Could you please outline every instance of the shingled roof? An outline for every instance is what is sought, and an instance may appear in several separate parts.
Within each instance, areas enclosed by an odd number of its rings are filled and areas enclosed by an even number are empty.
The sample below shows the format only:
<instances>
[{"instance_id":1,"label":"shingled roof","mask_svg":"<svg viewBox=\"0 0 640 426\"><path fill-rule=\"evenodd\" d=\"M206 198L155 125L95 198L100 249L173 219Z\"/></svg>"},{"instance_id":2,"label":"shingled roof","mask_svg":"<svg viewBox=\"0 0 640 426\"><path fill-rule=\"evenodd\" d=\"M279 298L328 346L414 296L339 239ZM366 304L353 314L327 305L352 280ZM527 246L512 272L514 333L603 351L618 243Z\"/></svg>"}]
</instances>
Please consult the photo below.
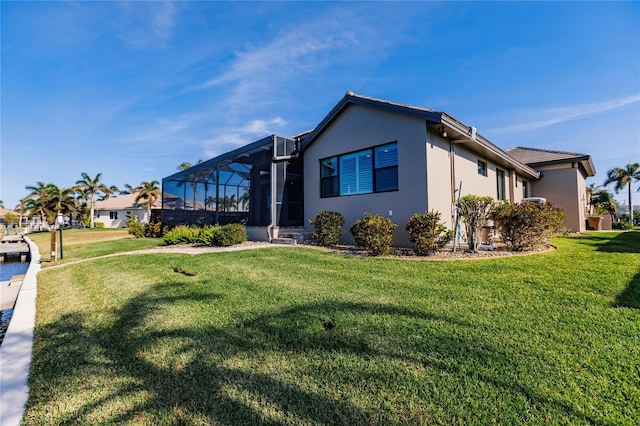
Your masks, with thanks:
<instances>
[{"instance_id":1,"label":"shingled roof","mask_svg":"<svg viewBox=\"0 0 640 426\"><path fill-rule=\"evenodd\" d=\"M114 210L137 209L142 207L139 205L135 204L137 193L129 194L123 195L116 197L112 197L106 200L96 202L95 207L96 210ZM151 208L161 208L161 200L157 199ZM141 200L141 203L144 203L144 200Z\"/></svg>"},{"instance_id":2,"label":"shingled roof","mask_svg":"<svg viewBox=\"0 0 640 426\"><path fill-rule=\"evenodd\" d=\"M588 176L595 176L595 168L589 154L585 153L580 153L532 148L524 147L514 147L506 150L507 153L521 162L535 168L541 166L576 162L581 164L586 171Z\"/></svg>"}]
</instances>

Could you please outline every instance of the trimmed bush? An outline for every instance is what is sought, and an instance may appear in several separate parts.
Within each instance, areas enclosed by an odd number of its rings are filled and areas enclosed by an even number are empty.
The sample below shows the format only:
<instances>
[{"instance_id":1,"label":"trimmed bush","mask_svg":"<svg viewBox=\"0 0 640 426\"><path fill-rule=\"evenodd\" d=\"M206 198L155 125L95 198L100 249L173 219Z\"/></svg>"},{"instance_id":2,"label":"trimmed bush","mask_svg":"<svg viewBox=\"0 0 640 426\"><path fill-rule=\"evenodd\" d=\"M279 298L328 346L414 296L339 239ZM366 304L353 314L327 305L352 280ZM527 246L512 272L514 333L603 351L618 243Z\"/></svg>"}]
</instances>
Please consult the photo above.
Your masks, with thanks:
<instances>
[{"instance_id":1,"label":"trimmed bush","mask_svg":"<svg viewBox=\"0 0 640 426\"><path fill-rule=\"evenodd\" d=\"M340 213L332 211L322 210L317 214L315 218L309 221L312 226L314 226L314 232L312 236L319 245L326 246L333 246L338 244L340 238L344 233L343 226L345 221L343 216Z\"/></svg>"},{"instance_id":2,"label":"trimmed bush","mask_svg":"<svg viewBox=\"0 0 640 426\"><path fill-rule=\"evenodd\" d=\"M512 250L519 251L532 250L543 246L551 235L562 231L565 217L561 209L554 207L548 203L523 202L518 204L503 202L496 206L491 215L502 239Z\"/></svg>"},{"instance_id":3,"label":"trimmed bush","mask_svg":"<svg viewBox=\"0 0 640 426\"><path fill-rule=\"evenodd\" d=\"M396 226L391 220L378 214L372 216L370 212L366 212L364 218L358 220L351 226L350 231L353 236L357 246L364 249L370 254L375 256L380 255L387 254L390 250L392 244L393 232Z\"/></svg>"},{"instance_id":4,"label":"trimmed bush","mask_svg":"<svg viewBox=\"0 0 640 426\"><path fill-rule=\"evenodd\" d=\"M163 224L159 221L154 221L144 225L144 236L151 238L161 238L164 234Z\"/></svg>"},{"instance_id":5,"label":"trimmed bush","mask_svg":"<svg viewBox=\"0 0 640 426\"><path fill-rule=\"evenodd\" d=\"M128 225L128 233L132 235L136 238L143 238L145 235L145 226L142 224L138 222L130 222Z\"/></svg>"},{"instance_id":6,"label":"trimmed bush","mask_svg":"<svg viewBox=\"0 0 640 426\"><path fill-rule=\"evenodd\" d=\"M247 235L245 226L241 224L235 223L225 225L221 226L218 238L217 245L222 246L229 246L241 243L247 241Z\"/></svg>"},{"instance_id":7,"label":"trimmed bush","mask_svg":"<svg viewBox=\"0 0 640 426\"><path fill-rule=\"evenodd\" d=\"M617 222L613 222L612 225L612 229L617 230L629 230L633 229L633 226L628 222L619 221Z\"/></svg>"},{"instance_id":8,"label":"trimmed bush","mask_svg":"<svg viewBox=\"0 0 640 426\"><path fill-rule=\"evenodd\" d=\"M459 215L463 219L467 236L468 250L477 253L481 238L481 230L489 218L495 203L494 199L489 196L466 195L460 199L457 204Z\"/></svg>"},{"instance_id":9,"label":"trimmed bush","mask_svg":"<svg viewBox=\"0 0 640 426\"><path fill-rule=\"evenodd\" d=\"M183 226L178 226L173 229L165 234L163 238L163 245L191 244L197 243L200 230L196 227L181 225Z\"/></svg>"},{"instance_id":10,"label":"trimmed bush","mask_svg":"<svg viewBox=\"0 0 640 426\"><path fill-rule=\"evenodd\" d=\"M221 229L220 225L215 225L213 226L206 226L200 229L197 240L196 244L200 246L217 246Z\"/></svg>"},{"instance_id":11,"label":"trimmed bush","mask_svg":"<svg viewBox=\"0 0 640 426\"><path fill-rule=\"evenodd\" d=\"M409 235L410 241L414 244L413 249L414 253L418 255L428 255L439 251L449 242L453 239L454 233L452 230L448 230L446 226L441 221L441 213L432 210L431 212L419 213L412 216L409 220L405 228Z\"/></svg>"}]
</instances>

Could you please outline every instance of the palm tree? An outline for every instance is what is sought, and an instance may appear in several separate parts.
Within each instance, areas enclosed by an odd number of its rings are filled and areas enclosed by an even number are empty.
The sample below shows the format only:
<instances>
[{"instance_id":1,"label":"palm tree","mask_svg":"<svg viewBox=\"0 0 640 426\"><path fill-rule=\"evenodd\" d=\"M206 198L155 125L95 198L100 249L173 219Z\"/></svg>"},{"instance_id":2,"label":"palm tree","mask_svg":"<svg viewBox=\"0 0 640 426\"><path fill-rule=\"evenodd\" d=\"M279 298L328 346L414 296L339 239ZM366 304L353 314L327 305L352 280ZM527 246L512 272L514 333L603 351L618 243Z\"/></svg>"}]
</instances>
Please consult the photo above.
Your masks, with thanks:
<instances>
[{"instance_id":1,"label":"palm tree","mask_svg":"<svg viewBox=\"0 0 640 426\"><path fill-rule=\"evenodd\" d=\"M14 210L20 213L19 220L19 226L22 227L24 214L27 212L26 197L24 198L19 200L19 203L15 206Z\"/></svg>"},{"instance_id":2,"label":"palm tree","mask_svg":"<svg viewBox=\"0 0 640 426\"><path fill-rule=\"evenodd\" d=\"M607 178L604 183L604 187L613 183L616 194L626 186L628 187L629 216L629 220L633 225L633 215L632 192L632 181L640 181L640 163L628 163L625 168L621 168L617 167L612 169L607 172Z\"/></svg>"},{"instance_id":3,"label":"palm tree","mask_svg":"<svg viewBox=\"0 0 640 426\"><path fill-rule=\"evenodd\" d=\"M596 214L608 214L614 217L617 217L617 212L618 204L613 195L610 191L601 189L594 192L591 197L591 204L594 208Z\"/></svg>"},{"instance_id":4,"label":"palm tree","mask_svg":"<svg viewBox=\"0 0 640 426\"><path fill-rule=\"evenodd\" d=\"M32 214L38 213L42 222L43 223L47 223L45 209L47 205L49 197L49 188L53 183L45 184L41 181L37 181L35 185L29 185L25 186L26 190L30 191L25 200L27 207Z\"/></svg>"},{"instance_id":5,"label":"palm tree","mask_svg":"<svg viewBox=\"0 0 640 426\"><path fill-rule=\"evenodd\" d=\"M138 187L133 187L132 185L125 183L124 185L124 189L118 191L120 195L126 195L134 193L138 191Z\"/></svg>"},{"instance_id":6,"label":"palm tree","mask_svg":"<svg viewBox=\"0 0 640 426\"><path fill-rule=\"evenodd\" d=\"M81 175L82 179L77 181L76 183L84 192L89 199L90 211L90 228L94 228L94 212L96 199L101 193L108 194L111 190L106 185L100 182L103 173L98 173L93 179L86 173L84 171Z\"/></svg>"},{"instance_id":7,"label":"palm tree","mask_svg":"<svg viewBox=\"0 0 640 426\"><path fill-rule=\"evenodd\" d=\"M591 183L590 185L586 187L587 205L587 214L592 214L593 212L593 208L594 204L592 201L594 195L603 189L601 185L596 185L595 183Z\"/></svg>"},{"instance_id":8,"label":"palm tree","mask_svg":"<svg viewBox=\"0 0 640 426\"><path fill-rule=\"evenodd\" d=\"M147 217L150 222L151 216L151 210L154 203L160 198L161 192L159 186L159 182L156 180L150 181L152 182L144 181L140 184L138 188L139 190L136 196L135 202L136 204L147 205ZM141 200L146 200L142 203L140 203Z\"/></svg>"}]
</instances>

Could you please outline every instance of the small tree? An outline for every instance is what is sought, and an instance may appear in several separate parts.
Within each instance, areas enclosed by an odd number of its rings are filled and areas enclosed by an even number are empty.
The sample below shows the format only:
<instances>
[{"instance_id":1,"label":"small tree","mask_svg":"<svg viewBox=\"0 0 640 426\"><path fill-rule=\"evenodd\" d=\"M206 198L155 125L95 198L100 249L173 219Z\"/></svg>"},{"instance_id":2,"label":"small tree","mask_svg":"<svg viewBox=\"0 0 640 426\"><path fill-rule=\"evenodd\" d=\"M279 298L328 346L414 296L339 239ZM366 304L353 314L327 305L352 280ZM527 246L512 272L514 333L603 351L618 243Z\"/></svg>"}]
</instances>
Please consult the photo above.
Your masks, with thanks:
<instances>
[{"instance_id":1,"label":"small tree","mask_svg":"<svg viewBox=\"0 0 640 426\"><path fill-rule=\"evenodd\" d=\"M312 235L317 243L323 246L332 246L338 244L340 238L344 233L343 226L345 221L343 216L340 213L332 211L322 210L317 214L315 218L309 221L312 226L314 226L314 232Z\"/></svg>"},{"instance_id":2,"label":"small tree","mask_svg":"<svg viewBox=\"0 0 640 426\"><path fill-rule=\"evenodd\" d=\"M446 244L452 240L453 236L453 231L448 229L441 221L441 213L434 211L416 214L410 218L405 228L409 235L409 239L414 245L413 250L416 255L428 255L440 251Z\"/></svg>"},{"instance_id":3,"label":"small tree","mask_svg":"<svg viewBox=\"0 0 640 426\"><path fill-rule=\"evenodd\" d=\"M477 252L480 243L482 226L485 225L495 204L494 198L488 196L484 196L466 195L460 199L457 205L459 214L462 218L465 224L465 228L467 236L468 246L469 250L473 252Z\"/></svg>"},{"instance_id":4,"label":"small tree","mask_svg":"<svg viewBox=\"0 0 640 426\"><path fill-rule=\"evenodd\" d=\"M393 239L393 232L396 226L391 220L378 214L373 215L367 211L364 217L355 222L349 230L353 236L357 246L363 248L371 254L376 256L386 254L390 251Z\"/></svg>"}]
</instances>

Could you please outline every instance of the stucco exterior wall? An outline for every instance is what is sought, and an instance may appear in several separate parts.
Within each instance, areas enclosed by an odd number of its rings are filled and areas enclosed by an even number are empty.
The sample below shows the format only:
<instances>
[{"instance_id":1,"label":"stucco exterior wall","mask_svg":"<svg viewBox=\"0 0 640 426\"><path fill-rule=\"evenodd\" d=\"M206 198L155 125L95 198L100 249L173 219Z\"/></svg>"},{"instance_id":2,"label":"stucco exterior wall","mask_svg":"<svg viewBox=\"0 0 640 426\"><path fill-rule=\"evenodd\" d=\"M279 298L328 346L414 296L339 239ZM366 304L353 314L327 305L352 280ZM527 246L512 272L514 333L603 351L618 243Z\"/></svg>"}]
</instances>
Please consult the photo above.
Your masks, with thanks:
<instances>
[{"instance_id":1,"label":"stucco exterior wall","mask_svg":"<svg viewBox=\"0 0 640 426\"><path fill-rule=\"evenodd\" d=\"M568 163L566 164L538 167L538 169L542 174L542 179L531 183L531 188L532 196L537 197L543 197L554 206L562 209L566 215L565 226L575 232L585 231L586 191L586 174L580 169L576 163Z\"/></svg>"},{"instance_id":2,"label":"stucco exterior wall","mask_svg":"<svg viewBox=\"0 0 640 426\"><path fill-rule=\"evenodd\" d=\"M356 220L362 218L365 212L382 215L389 218L398 225L394 234L394 244L406 246L410 245L404 228L409 218L416 213L427 210L426 146L426 126L424 120L359 105L350 105L304 153L304 201L305 223L308 229L312 229L308 222L321 210L330 210L340 212L345 218L345 231L344 242L354 242L348 230ZM392 142L398 142L398 191L325 198L320 198L320 159L343 154Z\"/></svg>"},{"instance_id":3,"label":"stucco exterior wall","mask_svg":"<svg viewBox=\"0 0 640 426\"><path fill-rule=\"evenodd\" d=\"M147 223L149 222L146 209L126 209L124 210L96 210L94 213L94 223L103 223L105 228L123 228L127 227L126 223L127 219L127 212L134 212L138 217L138 222ZM117 212L117 219L110 219L110 212Z\"/></svg>"}]
</instances>

